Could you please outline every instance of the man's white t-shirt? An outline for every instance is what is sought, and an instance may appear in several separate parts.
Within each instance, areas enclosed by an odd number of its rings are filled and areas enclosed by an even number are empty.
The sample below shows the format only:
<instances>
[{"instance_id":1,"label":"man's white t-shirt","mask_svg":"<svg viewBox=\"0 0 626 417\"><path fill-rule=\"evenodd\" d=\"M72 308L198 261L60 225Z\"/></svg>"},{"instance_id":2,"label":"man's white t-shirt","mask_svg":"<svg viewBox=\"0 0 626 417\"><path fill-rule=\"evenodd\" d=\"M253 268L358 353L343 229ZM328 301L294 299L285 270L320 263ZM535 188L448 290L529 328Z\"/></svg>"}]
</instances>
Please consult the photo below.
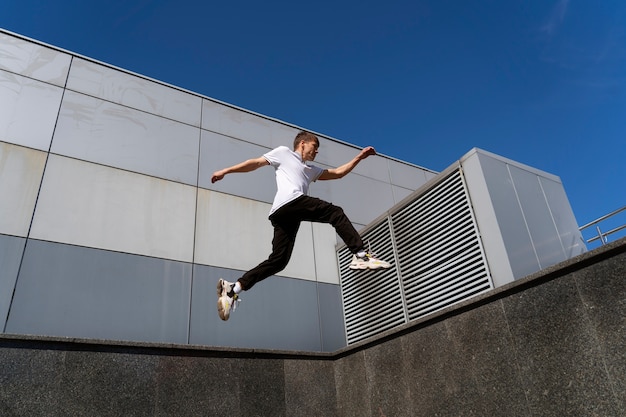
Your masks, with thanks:
<instances>
[{"instance_id":1,"label":"man's white t-shirt","mask_svg":"<svg viewBox=\"0 0 626 417\"><path fill-rule=\"evenodd\" d=\"M263 155L263 156L275 170L276 175L277 191L269 214L274 213L277 209L303 195L307 195L310 183L317 180L325 169L312 165L308 165L302 160L301 155L285 146L280 146Z\"/></svg>"}]
</instances>

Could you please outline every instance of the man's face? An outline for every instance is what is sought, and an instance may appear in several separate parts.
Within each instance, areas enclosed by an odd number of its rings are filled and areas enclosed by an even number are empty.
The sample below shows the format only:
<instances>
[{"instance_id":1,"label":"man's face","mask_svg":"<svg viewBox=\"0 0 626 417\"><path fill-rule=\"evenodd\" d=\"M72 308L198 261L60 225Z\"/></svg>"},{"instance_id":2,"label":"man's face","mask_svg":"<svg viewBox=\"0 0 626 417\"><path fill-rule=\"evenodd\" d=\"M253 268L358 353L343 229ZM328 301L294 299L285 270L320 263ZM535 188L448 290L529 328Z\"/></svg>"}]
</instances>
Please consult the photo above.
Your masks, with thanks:
<instances>
[{"instance_id":1,"label":"man's face","mask_svg":"<svg viewBox=\"0 0 626 417\"><path fill-rule=\"evenodd\" d=\"M307 142L301 142L301 153L303 161L313 161L318 153L318 149L319 145L314 141L309 141Z\"/></svg>"}]
</instances>

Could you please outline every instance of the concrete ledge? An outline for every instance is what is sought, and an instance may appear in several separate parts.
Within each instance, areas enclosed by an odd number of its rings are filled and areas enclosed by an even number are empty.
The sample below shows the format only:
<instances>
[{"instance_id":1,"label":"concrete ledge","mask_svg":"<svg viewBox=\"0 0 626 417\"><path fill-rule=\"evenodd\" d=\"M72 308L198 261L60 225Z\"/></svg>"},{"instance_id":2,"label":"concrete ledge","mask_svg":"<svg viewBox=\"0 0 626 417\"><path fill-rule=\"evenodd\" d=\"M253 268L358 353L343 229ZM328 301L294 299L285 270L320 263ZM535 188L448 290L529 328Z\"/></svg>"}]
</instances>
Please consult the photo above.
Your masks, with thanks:
<instances>
[{"instance_id":1,"label":"concrete ledge","mask_svg":"<svg viewBox=\"0 0 626 417\"><path fill-rule=\"evenodd\" d=\"M0 334L0 416L107 416L130 415L139 416L221 415L238 416L397 416L470 415L501 416L626 415L626 239L622 239L480 296L333 353L278 351L14 335Z\"/></svg>"}]
</instances>

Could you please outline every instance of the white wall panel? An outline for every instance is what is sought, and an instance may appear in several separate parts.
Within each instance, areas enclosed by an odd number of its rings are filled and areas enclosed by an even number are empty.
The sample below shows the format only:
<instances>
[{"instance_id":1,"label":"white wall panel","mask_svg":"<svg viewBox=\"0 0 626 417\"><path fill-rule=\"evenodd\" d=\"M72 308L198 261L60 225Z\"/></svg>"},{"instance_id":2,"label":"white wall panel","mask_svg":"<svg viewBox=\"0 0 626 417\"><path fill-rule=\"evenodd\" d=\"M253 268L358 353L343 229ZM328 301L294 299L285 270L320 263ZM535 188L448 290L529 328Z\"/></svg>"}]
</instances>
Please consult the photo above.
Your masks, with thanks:
<instances>
[{"instance_id":1,"label":"white wall panel","mask_svg":"<svg viewBox=\"0 0 626 417\"><path fill-rule=\"evenodd\" d=\"M0 142L0 233L23 237L27 236L31 221L46 159L47 153L6 143Z\"/></svg>"},{"instance_id":2,"label":"white wall panel","mask_svg":"<svg viewBox=\"0 0 626 417\"><path fill-rule=\"evenodd\" d=\"M477 152L473 152L464 157L461 161L469 195L478 227L480 231L482 242L494 285L498 287L513 281L514 277L509 258L504 242L486 181L486 176L482 169Z\"/></svg>"},{"instance_id":3,"label":"white wall panel","mask_svg":"<svg viewBox=\"0 0 626 417\"><path fill-rule=\"evenodd\" d=\"M195 263L247 271L266 259L271 252L271 243L273 236L273 229L267 217L271 205L221 193L200 189L198 195L198 205L196 227ZM300 227L291 261L285 270L277 275L315 280L315 268L313 252L313 241L311 225L305 222Z\"/></svg>"},{"instance_id":4,"label":"white wall panel","mask_svg":"<svg viewBox=\"0 0 626 417\"><path fill-rule=\"evenodd\" d=\"M539 270L540 268L533 245L516 192L513 186L513 181L509 173L507 165L503 160L494 158L479 152L478 157L482 168L498 225L509 259L514 278L518 279Z\"/></svg>"},{"instance_id":5,"label":"white wall panel","mask_svg":"<svg viewBox=\"0 0 626 417\"><path fill-rule=\"evenodd\" d=\"M413 190L416 190L427 182L426 171L416 167L392 160L388 160L391 184Z\"/></svg>"},{"instance_id":6,"label":"white wall panel","mask_svg":"<svg viewBox=\"0 0 626 417\"><path fill-rule=\"evenodd\" d=\"M338 180L324 181L318 181L312 184L309 189L310 195L319 197L334 204L342 207L352 222L355 223L367 224L391 208L394 204L394 199L390 184L353 174Z\"/></svg>"},{"instance_id":7,"label":"white wall panel","mask_svg":"<svg viewBox=\"0 0 626 417\"><path fill-rule=\"evenodd\" d=\"M392 188L393 197L394 201L394 205L398 203L413 193L416 190L411 190L393 185L391 188Z\"/></svg>"},{"instance_id":8,"label":"white wall panel","mask_svg":"<svg viewBox=\"0 0 626 417\"><path fill-rule=\"evenodd\" d=\"M49 149L62 98L63 92L61 88L25 77L0 70L0 140L46 151Z\"/></svg>"},{"instance_id":9,"label":"white wall panel","mask_svg":"<svg viewBox=\"0 0 626 417\"><path fill-rule=\"evenodd\" d=\"M315 269L318 281L333 284L338 284L340 283L336 252L335 247L337 243L337 236L334 228L330 224L312 223L313 237L313 242L315 250Z\"/></svg>"},{"instance_id":10,"label":"white wall panel","mask_svg":"<svg viewBox=\"0 0 626 417\"><path fill-rule=\"evenodd\" d=\"M202 128L214 132L252 143L272 149L279 146L284 146L293 147L293 141L298 132L303 129L276 120L239 109L207 99L203 100L202 123Z\"/></svg>"},{"instance_id":11,"label":"white wall panel","mask_svg":"<svg viewBox=\"0 0 626 417\"><path fill-rule=\"evenodd\" d=\"M195 188L107 167L57 156L51 155L48 162L31 231L32 238L157 257L188 262L192 262L195 200Z\"/></svg>"},{"instance_id":12,"label":"white wall panel","mask_svg":"<svg viewBox=\"0 0 626 417\"><path fill-rule=\"evenodd\" d=\"M567 260L586 251L586 246L580 231L578 229L578 224L566 194L562 183L551 180L547 178L540 178L540 182L548 203L550 211L559 234Z\"/></svg>"},{"instance_id":13,"label":"white wall panel","mask_svg":"<svg viewBox=\"0 0 626 417\"><path fill-rule=\"evenodd\" d=\"M272 122L270 125L270 141L271 149L282 145L287 146L291 149L293 146L293 141L298 132L300 132L302 129L295 127L290 126L277 122Z\"/></svg>"},{"instance_id":14,"label":"white wall panel","mask_svg":"<svg viewBox=\"0 0 626 417\"><path fill-rule=\"evenodd\" d=\"M219 278L234 281L241 276L241 272L236 270L194 264L189 343L212 346L232 346L256 349L268 349L318 351L322 348L321 339L319 300L320 295L317 290L321 285L311 281L281 277L268 279L257 285L248 293L242 294L242 303L226 324L218 318L216 307L216 284ZM337 312L336 305L331 305L326 312L336 322L341 322L341 311ZM340 297L337 304L341 306ZM341 347L346 346L344 341Z\"/></svg>"},{"instance_id":15,"label":"white wall panel","mask_svg":"<svg viewBox=\"0 0 626 417\"><path fill-rule=\"evenodd\" d=\"M67 88L103 99L161 116L199 127L202 98L198 96L131 74L79 58L74 58L67 83Z\"/></svg>"},{"instance_id":16,"label":"white wall panel","mask_svg":"<svg viewBox=\"0 0 626 417\"><path fill-rule=\"evenodd\" d=\"M272 132L272 124L276 123L262 117L209 100L204 99L202 109L202 128L208 130L218 133L247 141L271 148L273 147Z\"/></svg>"},{"instance_id":17,"label":"white wall panel","mask_svg":"<svg viewBox=\"0 0 626 417\"><path fill-rule=\"evenodd\" d=\"M5 34L0 33L0 69L3 69L32 78L59 86L64 86L66 81L71 59L70 55Z\"/></svg>"},{"instance_id":18,"label":"white wall panel","mask_svg":"<svg viewBox=\"0 0 626 417\"><path fill-rule=\"evenodd\" d=\"M539 264L540 269L553 265L562 260L566 260L564 249L561 244L559 235L537 175L515 166L509 165L508 167L511 174L512 181L518 196L523 213L524 220L527 225Z\"/></svg>"},{"instance_id":19,"label":"white wall panel","mask_svg":"<svg viewBox=\"0 0 626 417\"><path fill-rule=\"evenodd\" d=\"M200 130L194 127L123 106L73 92L67 91L64 97L51 151L60 154L159 177L192 185L196 185Z\"/></svg>"},{"instance_id":20,"label":"white wall panel","mask_svg":"<svg viewBox=\"0 0 626 417\"><path fill-rule=\"evenodd\" d=\"M438 173L425 171L424 174L426 178L426 182L434 178L438 175Z\"/></svg>"},{"instance_id":21,"label":"white wall panel","mask_svg":"<svg viewBox=\"0 0 626 417\"><path fill-rule=\"evenodd\" d=\"M269 203L273 201L276 191L275 170L269 166L260 168L250 173L236 173L227 175L223 180L212 184L210 180L213 172L252 158L257 158L268 152L270 149L212 132L202 130L200 154L199 181L199 187L218 191Z\"/></svg>"},{"instance_id":22,"label":"white wall panel","mask_svg":"<svg viewBox=\"0 0 626 417\"><path fill-rule=\"evenodd\" d=\"M350 161L360 153L361 149L322 138L320 138L320 145L319 152L314 164L322 164L328 167L334 168L342 165ZM360 162L351 174L358 174L377 179L382 181L389 182L389 175L388 158L378 156L371 156Z\"/></svg>"},{"instance_id":23,"label":"white wall panel","mask_svg":"<svg viewBox=\"0 0 626 417\"><path fill-rule=\"evenodd\" d=\"M295 247L290 261L286 268L277 275L304 279L307 280L316 280L316 270L315 265L316 255L314 251L312 222L302 222L299 231L297 235ZM267 259L268 252L265 257Z\"/></svg>"}]
</instances>

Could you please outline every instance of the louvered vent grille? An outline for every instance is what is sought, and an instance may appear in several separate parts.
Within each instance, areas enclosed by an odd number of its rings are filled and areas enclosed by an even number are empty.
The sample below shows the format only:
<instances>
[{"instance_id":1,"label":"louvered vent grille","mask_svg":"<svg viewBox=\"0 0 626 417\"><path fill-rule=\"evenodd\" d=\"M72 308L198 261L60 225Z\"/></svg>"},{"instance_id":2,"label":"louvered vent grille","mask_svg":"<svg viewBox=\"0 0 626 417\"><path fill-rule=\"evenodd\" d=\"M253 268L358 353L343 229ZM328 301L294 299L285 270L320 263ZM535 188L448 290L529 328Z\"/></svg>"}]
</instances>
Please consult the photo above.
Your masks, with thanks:
<instances>
[{"instance_id":1,"label":"louvered vent grille","mask_svg":"<svg viewBox=\"0 0 626 417\"><path fill-rule=\"evenodd\" d=\"M348 343L353 343L357 341L397 326L406 322L403 303L400 295L400 285L395 268L375 271L367 270L350 270L349 266L352 256L349 250L345 247L338 253L342 284L342 297L343 301ZM394 251L388 221L385 220L363 236L363 240L376 250L376 254L380 259L394 259Z\"/></svg>"},{"instance_id":2,"label":"louvered vent grille","mask_svg":"<svg viewBox=\"0 0 626 417\"><path fill-rule=\"evenodd\" d=\"M409 320L418 318L492 288L491 282L460 170L457 170L436 186L393 215L392 220L398 254L400 275L406 301Z\"/></svg>"},{"instance_id":3,"label":"louvered vent grille","mask_svg":"<svg viewBox=\"0 0 626 417\"><path fill-rule=\"evenodd\" d=\"M363 236L380 258L393 262L393 267L384 271L353 271L348 268L352 256L347 248L341 248L338 253L340 264L341 283L348 345L436 311L493 288L462 174L459 168L375 225Z\"/></svg>"}]
</instances>

